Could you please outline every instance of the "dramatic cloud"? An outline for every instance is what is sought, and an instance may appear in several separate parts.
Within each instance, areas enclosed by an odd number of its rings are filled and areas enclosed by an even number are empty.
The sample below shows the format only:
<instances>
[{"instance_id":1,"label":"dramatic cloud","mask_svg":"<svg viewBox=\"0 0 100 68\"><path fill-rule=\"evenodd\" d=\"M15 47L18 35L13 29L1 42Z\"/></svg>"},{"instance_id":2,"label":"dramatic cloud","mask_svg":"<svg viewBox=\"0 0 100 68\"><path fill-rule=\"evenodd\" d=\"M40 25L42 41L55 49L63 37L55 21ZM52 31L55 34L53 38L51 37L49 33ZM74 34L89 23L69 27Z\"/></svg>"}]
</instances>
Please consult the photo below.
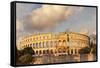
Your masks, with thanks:
<instances>
[{"instance_id":1,"label":"dramatic cloud","mask_svg":"<svg viewBox=\"0 0 100 68\"><path fill-rule=\"evenodd\" d=\"M80 11L84 8L76 7L74 7L70 6L70 7L55 5L43 5L42 7L35 10L33 10L31 17L32 22L31 20L31 22L34 28L34 29L39 30L51 29L52 28L59 23L61 23L66 20L76 12L76 10Z\"/></svg>"}]
</instances>

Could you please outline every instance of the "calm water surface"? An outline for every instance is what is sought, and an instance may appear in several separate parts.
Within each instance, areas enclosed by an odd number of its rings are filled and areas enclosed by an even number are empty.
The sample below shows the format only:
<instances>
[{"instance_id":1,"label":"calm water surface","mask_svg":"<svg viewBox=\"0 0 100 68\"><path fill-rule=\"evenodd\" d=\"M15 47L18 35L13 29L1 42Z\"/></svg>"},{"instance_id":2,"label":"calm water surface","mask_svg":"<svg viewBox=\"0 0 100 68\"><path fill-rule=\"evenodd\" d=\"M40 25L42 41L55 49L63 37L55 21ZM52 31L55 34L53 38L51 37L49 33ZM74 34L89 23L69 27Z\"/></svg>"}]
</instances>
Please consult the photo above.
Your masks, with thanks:
<instances>
[{"instance_id":1,"label":"calm water surface","mask_svg":"<svg viewBox=\"0 0 100 68\"><path fill-rule=\"evenodd\" d=\"M64 55L58 56L50 55L52 56L48 55L42 56L38 56L34 58L32 64L42 64L55 63L59 63L70 62L74 62L87 61L95 61L96 60L96 56L92 54L86 54L82 55Z\"/></svg>"}]
</instances>

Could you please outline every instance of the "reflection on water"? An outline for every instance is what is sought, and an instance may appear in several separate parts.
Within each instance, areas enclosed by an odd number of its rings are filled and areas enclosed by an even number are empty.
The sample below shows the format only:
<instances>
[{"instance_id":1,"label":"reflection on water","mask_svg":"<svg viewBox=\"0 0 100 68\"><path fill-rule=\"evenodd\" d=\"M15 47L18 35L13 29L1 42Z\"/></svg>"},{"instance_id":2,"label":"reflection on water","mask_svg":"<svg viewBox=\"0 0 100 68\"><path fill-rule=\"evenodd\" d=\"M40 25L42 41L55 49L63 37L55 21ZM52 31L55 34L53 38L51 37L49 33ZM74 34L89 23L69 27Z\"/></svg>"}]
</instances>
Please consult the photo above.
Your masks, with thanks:
<instances>
[{"instance_id":1,"label":"reflection on water","mask_svg":"<svg viewBox=\"0 0 100 68\"><path fill-rule=\"evenodd\" d=\"M41 64L54 63L59 63L70 62L74 62L87 61L95 61L96 60L96 56L92 54L86 54L82 55L67 55L55 56L53 55L49 56L51 55L42 56L38 56L33 59L34 60L36 60L31 63L33 64Z\"/></svg>"}]
</instances>

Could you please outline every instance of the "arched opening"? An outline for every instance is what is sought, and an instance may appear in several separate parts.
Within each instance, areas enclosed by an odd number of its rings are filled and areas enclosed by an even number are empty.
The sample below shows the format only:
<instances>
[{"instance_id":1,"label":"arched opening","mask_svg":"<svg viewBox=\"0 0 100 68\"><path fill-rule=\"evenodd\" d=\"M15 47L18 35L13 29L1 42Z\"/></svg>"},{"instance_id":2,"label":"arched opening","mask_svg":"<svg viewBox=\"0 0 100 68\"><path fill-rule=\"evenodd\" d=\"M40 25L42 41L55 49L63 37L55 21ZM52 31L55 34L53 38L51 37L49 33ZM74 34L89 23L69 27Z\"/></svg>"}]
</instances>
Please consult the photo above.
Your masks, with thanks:
<instances>
[{"instance_id":1,"label":"arched opening","mask_svg":"<svg viewBox=\"0 0 100 68\"><path fill-rule=\"evenodd\" d=\"M77 54L77 49L75 49L75 54Z\"/></svg>"},{"instance_id":2,"label":"arched opening","mask_svg":"<svg viewBox=\"0 0 100 68\"><path fill-rule=\"evenodd\" d=\"M58 53L62 53L62 48L59 48L58 51Z\"/></svg>"},{"instance_id":3,"label":"arched opening","mask_svg":"<svg viewBox=\"0 0 100 68\"><path fill-rule=\"evenodd\" d=\"M57 41L60 42L61 42L61 40Z\"/></svg>"},{"instance_id":4,"label":"arched opening","mask_svg":"<svg viewBox=\"0 0 100 68\"><path fill-rule=\"evenodd\" d=\"M28 47L29 43L28 45L25 46Z\"/></svg>"},{"instance_id":5,"label":"arched opening","mask_svg":"<svg viewBox=\"0 0 100 68\"><path fill-rule=\"evenodd\" d=\"M45 50L43 50L43 54L45 54Z\"/></svg>"},{"instance_id":6,"label":"arched opening","mask_svg":"<svg viewBox=\"0 0 100 68\"><path fill-rule=\"evenodd\" d=\"M49 54L49 50L45 50L47 51L47 54Z\"/></svg>"},{"instance_id":7,"label":"arched opening","mask_svg":"<svg viewBox=\"0 0 100 68\"><path fill-rule=\"evenodd\" d=\"M70 53L68 52L70 52L68 48L67 52L68 56Z\"/></svg>"},{"instance_id":8,"label":"arched opening","mask_svg":"<svg viewBox=\"0 0 100 68\"><path fill-rule=\"evenodd\" d=\"M67 40L63 40L63 46L67 46L66 41Z\"/></svg>"},{"instance_id":9,"label":"arched opening","mask_svg":"<svg viewBox=\"0 0 100 68\"><path fill-rule=\"evenodd\" d=\"M71 49L71 54L73 54L73 49Z\"/></svg>"},{"instance_id":10,"label":"arched opening","mask_svg":"<svg viewBox=\"0 0 100 68\"><path fill-rule=\"evenodd\" d=\"M63 53L67 52L66 51L66 47L63 47Z\"/></svg>"},{"instance_id":11,"label":"arched opening","mask_svg":"<svg viewBox=\"0 0 100 68\"><path fill-rule=\"evenodd\" d=\"M39 54L42 54L42 51L40 49Z\"/></svg>"},{"instance_id":12,"label":"arched opening","mask_svg":"<svg viewBox=\"0 0 100 68\"><path fill-rule=\"evenodd\" d=\"M48 50L45 50L45 54L48 54L47 51Z\"/></svg>"},{"instance_id":13,"label":"arched opening","mask_svg":"<svg viewBox=\"0 0 100 68\"><path fill-rule=\"evenodd\" d=\"M37 56L38 55L38 51L36 51Z\"/></svg>"},{"instance_id":14,"label":"arched opening","mask_svg":"<svg viewBox=\"0 0 100 68\"><path fill-rule=\"evenodd\" d=\"M65 40L63 40L63 43L67 41Z\"/></svg>"},{"instance_id":15,"label":"arched opening","mask_svg":"<svg viewBox=\"0 0 100 68\"><path fill-rule=\"evenodd\" d=\"M51 49L50 54L53 54L53 50L52 51Z\"/></svg>"},{"instance_id":16,"label":"arched opening","mask_svg":"<svg viewBox=\"0 0 100 68\"><path fill-rule=\"evenodd\" d=\"M58 43L61 47L62 44L62 41L60 40L59 39Z\"/></svg>"}]
</instances>

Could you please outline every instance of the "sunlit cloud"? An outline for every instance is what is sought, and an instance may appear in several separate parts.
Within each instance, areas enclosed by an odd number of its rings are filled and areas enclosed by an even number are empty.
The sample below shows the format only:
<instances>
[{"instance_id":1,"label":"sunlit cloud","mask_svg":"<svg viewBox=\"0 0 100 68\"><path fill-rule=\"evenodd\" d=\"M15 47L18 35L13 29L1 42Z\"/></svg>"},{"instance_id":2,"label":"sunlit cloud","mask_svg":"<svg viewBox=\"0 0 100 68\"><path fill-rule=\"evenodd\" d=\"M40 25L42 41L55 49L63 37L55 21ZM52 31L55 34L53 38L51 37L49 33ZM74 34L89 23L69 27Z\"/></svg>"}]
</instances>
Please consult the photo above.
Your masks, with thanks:
<instances>
[{"instance_id":1,"label":"sunlit cloud","mask_svg":"<svg viewBox=\"0 0 100 68\"><path fill-rule=\"evenodd\" d=\"M31 21L33 25L34 28L35 26L35 29L40 30L51 29L55 27L56 25L61 23L69 18L77 12L75 11L80 11L84 8L72 7L73 6L68 7L64 6L52 5L44 5L40 8L35 9L37 10L33 10L31 17L32 21Z\"/></svg>"}]
</instances>

